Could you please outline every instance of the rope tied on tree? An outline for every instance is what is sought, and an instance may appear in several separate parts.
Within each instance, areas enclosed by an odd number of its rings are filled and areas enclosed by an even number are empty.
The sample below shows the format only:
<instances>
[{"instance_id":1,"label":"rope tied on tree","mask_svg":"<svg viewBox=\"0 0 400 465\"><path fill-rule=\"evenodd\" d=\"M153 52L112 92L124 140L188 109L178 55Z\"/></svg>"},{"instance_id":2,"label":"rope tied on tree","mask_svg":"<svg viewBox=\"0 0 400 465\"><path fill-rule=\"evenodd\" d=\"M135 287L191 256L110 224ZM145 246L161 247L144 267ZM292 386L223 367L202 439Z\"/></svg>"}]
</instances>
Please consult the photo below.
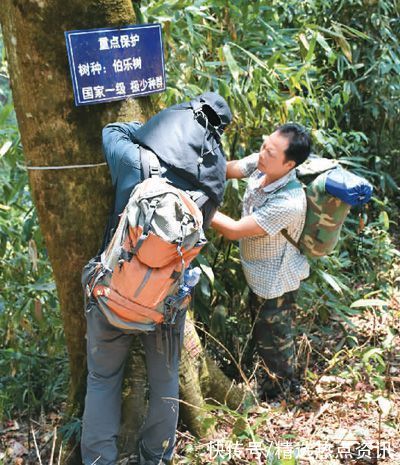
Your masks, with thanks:
<instances>
[{"instance_id":1,"label":"rope tied on tree","mask_svg":"<svg viewBox=\"0 0 400 465\"><path fill-rule=\"evenodd\" d=\"M59 170L70 169L85 168L94 167L105 166L107 165L106 161L101 163L93 164L69 165L59 166L25 166L27 170Z\"/></svg>"}]
</instances>

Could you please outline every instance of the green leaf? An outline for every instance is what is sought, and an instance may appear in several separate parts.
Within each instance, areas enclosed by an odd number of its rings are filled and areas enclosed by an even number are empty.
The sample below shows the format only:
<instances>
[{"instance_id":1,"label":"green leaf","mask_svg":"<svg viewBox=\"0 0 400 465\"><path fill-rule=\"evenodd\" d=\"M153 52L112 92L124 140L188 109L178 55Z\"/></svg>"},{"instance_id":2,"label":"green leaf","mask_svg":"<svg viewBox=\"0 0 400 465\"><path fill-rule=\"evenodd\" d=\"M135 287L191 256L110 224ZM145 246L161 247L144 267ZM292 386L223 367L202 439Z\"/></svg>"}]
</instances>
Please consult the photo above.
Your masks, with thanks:
<instances>
[{"instance_id":1,"label":"green leaf","mask_svg":"<svg viewBox=\"0 0 400 465\"><path fill-rule=\"evenodd\" d=\"M248 424L244 417L239 417L236 421L233 428L232 433L236 436L240 436L247 433L248 429Z\"/></svg>"},{"instance_id":2,"label":"green leaf","mask_svg":"<svg viewBox=\"0 0 400 465\"><path fill-rule=\"evenodd\" d=\"M207 260L204 255L199 254L196 258L196 259L200 266L202 270L210 281L211 285L214 285L214 278L215 280L214 274L212 268Z\"/></svg>"},{"instance_id":3,"label":"green leaf","mask_svg":"<svg viewBox=\"0 0 400 465\"><path fill-rule=\"evenodd\" d=\"M227 326L226 322L228 314L227 309L222 305L217 305L212 313L211 320L211 329L213 334L225 336Z\"/></svg>"},{"instance_id":4,"label":"green leaf","mask_svg":"<svg viewBox=\"0 0 400 465\"><path fill-rule=\"evenodd\" d=\"M13 143L12 141L7 141L1 146L0 151L0 158L6 154L9 150L12 147Z\"/></svg>"},{"instance_id":5,"label":"green leaf","mask_svg":"<svg viewBox=\"0 0 400 465\"><path fill-rule=\"evenodd\" d=\"M390 225L389 218L389 217L386 211L381 211L381 213L379 215L379 219L380 223L382 223L384 229L387 230L388 230Z\"/></svg>"},{"instance_id":6,"label":"green leaf","mask_svg":"<svg viewBox=\"0 0 400 465\"><path fill-rule=\"evenodd\" d=\"M228 66L234 80L234 81L238 82L240 73L241 73L241 70L239 66L233 56L229 45L225 44L223 47L223 52Z\"/></svg>"},{"instance_id":7,"label":"green leaf","mask_svg":"<svg viewBox=\"0 0 400 465\"><path fill-rule=\"evenodd\" d=\"M207 431L215 426L216 422L217 422L217 418L213 417L206 417L202 420L202 424L206 431Z\"/></svg>"},{"instance_id":8,"label":"green leaf","mask_svg":"<svg viewBox=\"0 0 400 465\"><path fill-rule=\"evenodd\" d=\"M324 271L320 270L319 269L319 273L324 280L338 293L341 294L343 294L341 287L336 279L331 275Z\"/></svg>"},{"instance_id":9,"label":"green leaf","mask_svg":"<svg viewBox=\"0 0 400 465\"><path fill-rule=\"evenodd\" d=\"M349 43L345 38L346 37L342 36L337 39L337 40L341 49L343 53L349 61L350 62L352 62L352 52L351 47Z\"/></svg>"},{"instance_id":10,"label":"green leaf","mask_svg":"<svg viewBox=\"0 0 400 465\"><path fill-rule=\"evenodd\" d=\"M239 49L247 55L253 60L261 67L266 70L270 72L271 71L269 67L253 53L247 50L235 43L231 43L229 44L236 47Z\"/></svg>"},{"instance_id":11,"label":"green leaf","mask_svg":"<svg viewBox=\"0 0 400 465\"><path fill-rule=\"evenodd\" d=\"M378 299L361 299L354 302L350 305L350 308L371 307L380 307L387 306L388 302L384 300Z\"/></svg>"},{"instance_id":12,"label":"green leaf","mask_svg":"<svg viewBox=\"0 0 400 465\"><path fill-rule=\"evenodd\" d=\"M222 97L227 100L231 93L230 87L228 85L225 81L226 80L219 80L218 86L219 88L219 92Z\"/></svg>"},{"instance_id":13,"label":"green leaf","mask_svg":"<svg viewBox=\"0 0 400 465\"><path fill-rule=\"evenodd\" d=\"M305 35L306 34L301 33L300 35L299 33L299 39L301 43L304 47L306 51L308 51L310 47L310 45Z\"/></svg>"},{"instance_id":14,"label":"green leaf","mask_svg":"<svg viewBox=\"0 0 400 465\"><path fill-rule=\"evenodd\" d=\"M370 362L369 361L372 357L373 359L377 357L381 359L382 349L377 347L376 347L369 349L363 354L362 359L364 363Z\"/></svg>"},{"instance_id":15,"label":"green leaf","mask_svg":"<svg viewBox=\"0 0 400 465\"><path fill-rule=\"evenodd\" d=\"M49 282L51 283L37 283L32 286L33 289L37 291L52 291L56 289L55 283L53 282Z\"/></svg>"},{"instance_id":16,"label":"green leaf","mask_svg":"<svg viewBox=\"0 0 400 465\"><path fill-rule=\"evenodd\" d=\"M312 38L308 52L305 58L305 61L308 62L312 59L317 41L317 35L315 32Z\"/></svg>"},{"instance_id":17,"label":"green leaf","mask_svg":"<svg viewBox=\"0 0 400 465\"><path fill-rule=\"evenodd\" d=\"M344 24L340 24L340 27L345 30L349 33L353 35L355 37L361 38L362 39L371 41L372 40L371 36L370 36L363 32Z\"/></svg>"},{"instance_id":18,"label":"green leaf","mask_svg":"<svg viewBox=\"0 0 400 465\"><path fill-rule=\"evenodd\" d=\"M329 55L333 53L332 49L329 45L325 38L319 33L317 33L316 40Z\"/></svg>"}]
</instances>

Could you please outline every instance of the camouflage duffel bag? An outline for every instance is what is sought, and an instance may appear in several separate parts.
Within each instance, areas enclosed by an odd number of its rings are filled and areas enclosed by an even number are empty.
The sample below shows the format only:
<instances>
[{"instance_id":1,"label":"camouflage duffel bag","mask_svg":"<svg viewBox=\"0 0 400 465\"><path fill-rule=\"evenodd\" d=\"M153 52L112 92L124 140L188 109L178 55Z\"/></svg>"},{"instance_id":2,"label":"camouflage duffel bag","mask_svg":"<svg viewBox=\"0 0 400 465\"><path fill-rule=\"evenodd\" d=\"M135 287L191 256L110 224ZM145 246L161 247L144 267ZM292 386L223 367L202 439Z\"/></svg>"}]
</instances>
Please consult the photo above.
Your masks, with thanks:
<instances>
[{"instance_id":1,"label":"camouflage duffel bag","mask_svg":"<svg viewBox=\"0 0 400 465\"><path fill-rule=\"evenodd\" d=\"M342 168L337 161L314 156L310 156L308 160L297 168L297 177L304 184L307 200L307 210L305 224L299 242L295 243L285 230L281 232L292 244L297 246L301 252L309 257L319 257L327 255L332 252L338 241L343 224L352 206L362 205L370 200L372 193L372 185L363 178L347 171Z\"/></svg>"}]
</instances>

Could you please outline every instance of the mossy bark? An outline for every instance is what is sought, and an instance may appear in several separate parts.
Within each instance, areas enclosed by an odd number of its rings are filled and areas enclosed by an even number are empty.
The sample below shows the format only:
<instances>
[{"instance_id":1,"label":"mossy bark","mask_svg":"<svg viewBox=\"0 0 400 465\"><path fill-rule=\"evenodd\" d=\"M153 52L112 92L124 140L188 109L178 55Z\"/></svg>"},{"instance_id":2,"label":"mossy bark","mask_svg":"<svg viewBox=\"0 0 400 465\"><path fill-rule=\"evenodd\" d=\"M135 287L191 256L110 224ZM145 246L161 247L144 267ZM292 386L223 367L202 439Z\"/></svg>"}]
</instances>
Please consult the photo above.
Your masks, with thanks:
<instances>
[{"instance_id":1,"label":"mossy bark","mask_svg":"<svg viewBox=\"0 0 400 465\"><path fill-rule=\"evenodd\" d=\"M180 394L181 398L180 413L181 418L190 431L197 436L202 437L207 434L207 419L210 417L205 408L205 402L203 396L201 384L199 380L201 376L203 363L203 351L200 340L193 325L190 315L188 314L186 319L184 341L184 348L183 346L180 368Z\"/></svg>"},{"instance_id":2,"label":"mossy bark","mask_svg":"<svg viewBox=\"0 0 400 465\"><path fill-rule=\"evenodd\" d=\"M216 403L226 405L233 410L240 407L246 396L246 392L240 388L222 372L213 360L206 354L194 325L192 317L188 314L185 329L185 335L180 370L181 374L180 379L181 403L181 418L192 433L200 437L213 433L213 424L207 404Z\"/></svg>"},{"instance_id":3,"label":"mossy bark","mask_svg":"<svg viewBox=\"0 0 400 465\"><path fill-rule=\"evenodd\" d=\"M147 408L146 402L147 392L145 357L143 346L141 344L139 338L134 338L132 344L131 351L126 364L123 392L122 414L121 427L119 441L120 459L128 457L132 454L136 453L139 436L139 430L144 420Z\"/></svg>"}]
</instances>

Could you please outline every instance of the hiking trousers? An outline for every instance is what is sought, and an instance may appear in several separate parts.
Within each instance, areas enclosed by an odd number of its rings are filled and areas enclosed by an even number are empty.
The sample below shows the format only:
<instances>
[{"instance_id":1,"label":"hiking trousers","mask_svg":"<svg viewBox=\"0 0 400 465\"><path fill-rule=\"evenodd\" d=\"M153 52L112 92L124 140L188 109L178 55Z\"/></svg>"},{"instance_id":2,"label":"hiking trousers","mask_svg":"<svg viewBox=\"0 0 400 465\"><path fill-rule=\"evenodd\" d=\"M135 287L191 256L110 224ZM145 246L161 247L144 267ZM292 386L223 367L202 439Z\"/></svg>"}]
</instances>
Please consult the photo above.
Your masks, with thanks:
<instances>
[{"instance_id":1,"label":"hiking trousers","mask_svg":"<svg viewBox=\"0 0 400 465\"><path fill-rule=\"evenodd\" d=\"M125 363L132 339L135 335L111 326L95 303L90 303L86 314L87 324L87 363L88 367L87 390L82 426L81 450L83 463L87 465L116 465L118 456L117 443L121 417L121 389ZM146 360L149 389L149 403L147 415L141 431L141 446L156 462L161 459L170 460L174 452L179 402L179 367L180 349L182 345L186 310L179 312L174 326L171 332L162 325L162 339L164 348L169 337L170 351L163 350L161 354L157 349L157 337L155 332L143 333L139 335L144 347ZM130 415L136 415L133 410Z\"/></svg>"},{"instance_id":2,"label":"hiking trousers","mask_svg":"<svg viewBox=\"0 0 400 465\"><path fill-rule=\"evenodd\" d=\"M297 291L293 291L284 294L278 298L268 299L264 299L252 293L250 296L250 305L252 316L254 322L253 337L253 344L255 344L258 352L268 370L277 376L281 380L291 380L294 375L295 346L293 332L294 320L293 315L295 303L297 295Z\"/></svg>"}]
</instances>

